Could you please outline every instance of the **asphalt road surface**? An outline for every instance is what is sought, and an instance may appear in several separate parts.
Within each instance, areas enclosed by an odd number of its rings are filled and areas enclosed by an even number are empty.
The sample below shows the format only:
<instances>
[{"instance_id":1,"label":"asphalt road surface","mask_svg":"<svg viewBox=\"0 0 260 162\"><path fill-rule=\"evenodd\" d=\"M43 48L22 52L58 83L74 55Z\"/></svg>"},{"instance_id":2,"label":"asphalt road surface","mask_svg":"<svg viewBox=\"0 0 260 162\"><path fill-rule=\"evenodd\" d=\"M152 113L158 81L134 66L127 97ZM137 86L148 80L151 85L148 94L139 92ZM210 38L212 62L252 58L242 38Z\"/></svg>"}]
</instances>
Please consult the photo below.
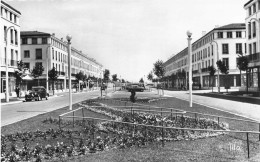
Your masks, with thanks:
<instances>
[{"instance_id":1,"label":"asphalt road surface","mask_svg":"<svg viewBox=\"0 0 260 162\"><path fill-rule=\"evenodd\" d=\"M38 101L26 102L19 103L7 105L2 105L1 108L1 126L3 126L17 122L37 115L55 110L69 105L69 93L63 93L59 94L55 97L51 97L47 100L43 99L42 101ZM73 93L72 96L72 100L73 104L76 103L81 102L81 101L97 97L101 96L100 95L100 91L96 90L96 91L83 92ZM111 93L111 89L107 91Z\"/></svg>"}]
</instances>

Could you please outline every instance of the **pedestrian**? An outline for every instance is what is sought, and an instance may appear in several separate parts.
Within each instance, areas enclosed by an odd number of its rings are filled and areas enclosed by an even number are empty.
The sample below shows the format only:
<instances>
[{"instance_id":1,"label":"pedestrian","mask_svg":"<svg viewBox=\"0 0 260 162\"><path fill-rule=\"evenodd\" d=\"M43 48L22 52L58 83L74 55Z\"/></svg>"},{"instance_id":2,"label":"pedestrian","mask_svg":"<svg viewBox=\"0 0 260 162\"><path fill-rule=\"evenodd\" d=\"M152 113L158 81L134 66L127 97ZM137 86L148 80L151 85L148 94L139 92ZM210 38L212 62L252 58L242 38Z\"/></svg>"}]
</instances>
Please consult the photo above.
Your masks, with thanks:
<instances>
[{"instance_id":1,"label":"pedestrian","mask_svg":"<svg viewBox=\"0 0 260 162\"><path fill-rule=\"evenodd\" d=\"M19 96L20 92L20 88L18 87L17 86L15 90L17 97L21 97Z\"/></svg>"}]
</instances>

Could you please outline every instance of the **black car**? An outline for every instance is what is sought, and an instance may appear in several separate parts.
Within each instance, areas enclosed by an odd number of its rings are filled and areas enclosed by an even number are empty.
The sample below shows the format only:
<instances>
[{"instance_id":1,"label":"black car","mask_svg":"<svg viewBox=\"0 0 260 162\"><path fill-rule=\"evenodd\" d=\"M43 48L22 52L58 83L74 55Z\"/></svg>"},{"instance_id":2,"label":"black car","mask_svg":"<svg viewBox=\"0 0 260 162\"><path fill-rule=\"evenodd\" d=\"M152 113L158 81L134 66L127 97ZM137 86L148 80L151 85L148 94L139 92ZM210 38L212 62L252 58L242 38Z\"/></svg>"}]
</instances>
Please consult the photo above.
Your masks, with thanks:
<instances>
[{"instance_id":1,"label":"black car","mask_svg":"<svg viewBox=\"0 0 260 162\"><path fill-rule=\"evenodd\" d=\"M32 87L32 90L29 92L30 93L25 95L25 100L27 101L31 101L33 100L38 101L43 99L41 98L46 98L47 101L49 96L49 95L46 91L46 89L42 86L38 86L36 87Z\"/></svg>"}]
</instances>

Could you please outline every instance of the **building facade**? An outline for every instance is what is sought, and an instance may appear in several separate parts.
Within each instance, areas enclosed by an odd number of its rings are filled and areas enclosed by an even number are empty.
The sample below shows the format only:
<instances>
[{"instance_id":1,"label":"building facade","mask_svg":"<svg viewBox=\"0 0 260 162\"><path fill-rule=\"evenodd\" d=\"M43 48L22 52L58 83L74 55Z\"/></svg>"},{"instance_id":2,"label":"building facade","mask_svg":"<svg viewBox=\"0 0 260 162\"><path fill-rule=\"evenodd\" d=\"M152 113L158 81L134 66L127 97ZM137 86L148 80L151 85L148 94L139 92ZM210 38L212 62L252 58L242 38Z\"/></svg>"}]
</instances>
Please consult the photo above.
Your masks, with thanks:
<instances>
[{"instance_id":1,"label":"building facade","mask_svg":"<svg viewBox=\"0 0 260 162\"><path fill-rule=\"evenodd\" d=\"M8 85L9 95L14 96L12 95L16 96L14 90L16 85L16 81L14 75L14 73L17 69L17 61L21 60L20 55L20 22L21 13L17 10L5 2L1 0L1 21L0 25L1 29L0 55L1 67L1 98L5 95L6 85L6 70L8 73Z\"/></svg>"},{"instance_id":2,"label":"building facade","mask_svg":"<svg viewBox=\"0 0 260 162\"><path fill-rule=\"evenodd\" d=\"M204 35L192 44L192 74L193 86L199 88L208 88L212 86L218 87L218 81L217 76L219 73L220 83L220 87L224 87L224 83L226 83L228 78L231 87L241 87L240 71L237 67L237 59L241 53L247 54L246 35L246 30L245 24L241 23L236 24L231 24L220 27L217 27L207 33L203 34ZM185 49L173 56L163 64L166 70L166 74L165 74L168 78L167 82L169 87L187 87L188 83L188 48ZM222 74L217 70L215 74L214 78L210 77L208 69L209 66L213 66L218 69L216 64L217 60L222 60L229 69L229 75Z\"/></svg>"},{"instance_id":3,"label":"building facade","mask_svg":"<svg viewBox=\"0 0 260 162\"><path fill-rule=\"evenodd\" d=\"M62 39L64 38L59 39L53 34L35 31L21 31L21 58L24 63L25 67L31 70L38 64L42 65L44 68L43 75L39 77L39 82L35 80L30 82L28 85L29 90L32 86L41 85L45 87L47 86L47 72L54 67L59 73L58 80L55 84L54 89L58 91L66 91L68 88L68 55L67 42ZM103 74L103 66L99 63L85 54L78 50L72 47L71 52L71 73L72 87L75 88L79 84L76 80L75 75L81 71L84 74L88 76L98 78L102 78ZM52 83L49 79L49 90L52 90Z\"/></svg>"},{"instance_id":4,"label":"building facade","mask_svg":"<svg viewBox=\"0 0 260 162\"><path fill-rule=\"evenodd\" d=\"M246 26L247 36L246 41L249 49L247 57L249 61L248 79L248 85L249 91L260 91L260 40L260 2L257 0L249 0L244 6L245 11L246 9L246 16L245 20ZM243 77L246 79L246 76Z\"/></svg>"}]
</instances>

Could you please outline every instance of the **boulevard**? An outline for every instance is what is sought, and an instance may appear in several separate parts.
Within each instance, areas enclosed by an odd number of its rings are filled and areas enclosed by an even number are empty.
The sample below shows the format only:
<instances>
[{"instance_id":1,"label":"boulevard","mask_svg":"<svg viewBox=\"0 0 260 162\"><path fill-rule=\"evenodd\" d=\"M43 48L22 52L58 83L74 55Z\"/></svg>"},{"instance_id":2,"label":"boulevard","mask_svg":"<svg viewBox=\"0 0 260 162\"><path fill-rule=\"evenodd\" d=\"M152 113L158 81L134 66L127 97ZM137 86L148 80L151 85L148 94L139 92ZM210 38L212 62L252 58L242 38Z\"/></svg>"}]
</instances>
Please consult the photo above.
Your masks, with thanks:
<instances>
[{"instance_id":1,"label":"boulevard","mask_svg":"<svg viewBox=\"0 0 260 162\"><path fill-rule=\"evenodd\" d=\"M67 93L58 93L56 97L51 97L47 100L44 99L40 101L25 102L6 105L2 105L1 110L1 126L3 126L11 124L31 117L48 112L64 107L68 106L69 104L69 94ZM72 96L72 100L73 104L80 102L84 100L95 98L100 96L100 90L93 90L95 91L81 92L73 93ZM108 89L108 93L112 91L112 89ZM69 107L68 110L69 112Z\"/></svg>"}]
</instances>

